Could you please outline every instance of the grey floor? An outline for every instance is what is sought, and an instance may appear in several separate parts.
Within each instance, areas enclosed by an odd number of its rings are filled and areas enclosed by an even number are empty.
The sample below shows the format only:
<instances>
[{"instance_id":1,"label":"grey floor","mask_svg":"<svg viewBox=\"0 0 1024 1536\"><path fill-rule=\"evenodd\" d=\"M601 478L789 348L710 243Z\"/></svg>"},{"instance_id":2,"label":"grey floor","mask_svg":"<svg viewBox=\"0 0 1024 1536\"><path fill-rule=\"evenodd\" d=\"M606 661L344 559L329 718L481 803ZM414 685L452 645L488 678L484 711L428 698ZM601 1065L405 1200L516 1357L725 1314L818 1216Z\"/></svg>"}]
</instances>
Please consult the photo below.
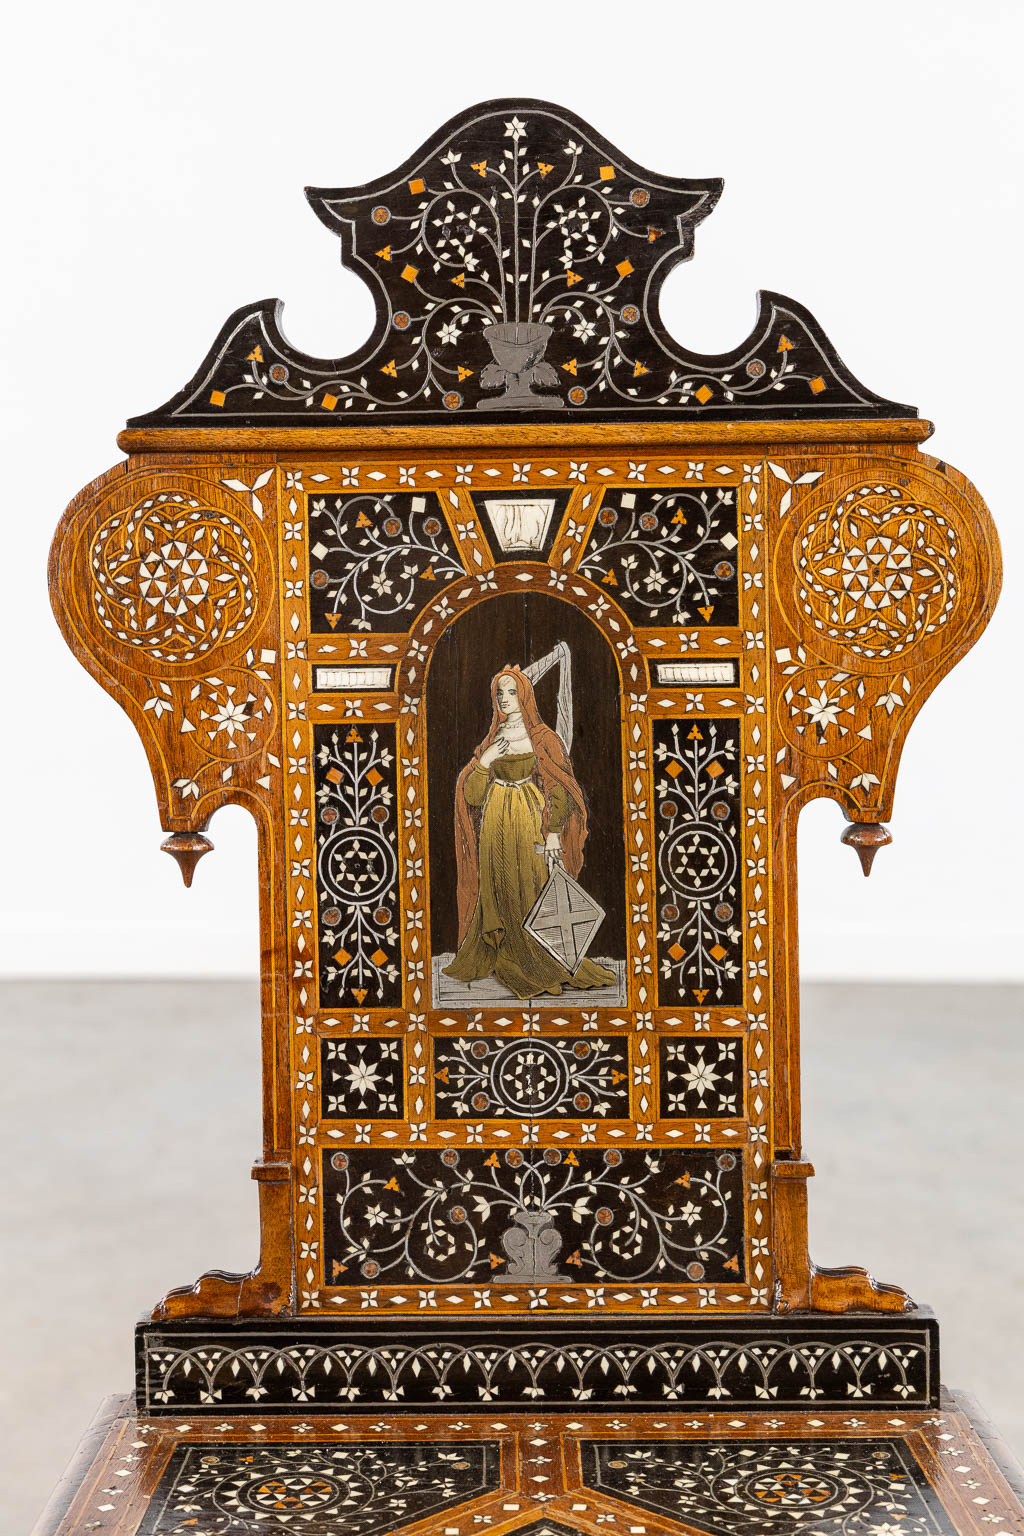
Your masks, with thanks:
<instances>
[{"instance_id":1,"label":"grey floor","mask_svg":"<svg viewBox=\"0 0 1024 1536\"><path fill-rule=\"evenodd\" d=\"M3 1280L4 1536L28 1532L101 1396L130 1386L132 1323L169 1285L192 1281L205 1267L248 1268L255 1257L256 1199L247 1168L259 1149L257 992L246 983L23 983L0 984L0 1030L6 1055L0 1090L8 1167L0 1195L5 1243ZM807 986L804 996L805 1150L818 1168L811 1190L812 1251L819 1264L861 1263L933 1305L942 1320L943 1379L978 1395L1016 1453L1024 1457L1024 1401L1015 1390L1024 1359L1024 1334L1015 1308L1023 1305L1024 986Z\"/></svg>"}]
</instances>

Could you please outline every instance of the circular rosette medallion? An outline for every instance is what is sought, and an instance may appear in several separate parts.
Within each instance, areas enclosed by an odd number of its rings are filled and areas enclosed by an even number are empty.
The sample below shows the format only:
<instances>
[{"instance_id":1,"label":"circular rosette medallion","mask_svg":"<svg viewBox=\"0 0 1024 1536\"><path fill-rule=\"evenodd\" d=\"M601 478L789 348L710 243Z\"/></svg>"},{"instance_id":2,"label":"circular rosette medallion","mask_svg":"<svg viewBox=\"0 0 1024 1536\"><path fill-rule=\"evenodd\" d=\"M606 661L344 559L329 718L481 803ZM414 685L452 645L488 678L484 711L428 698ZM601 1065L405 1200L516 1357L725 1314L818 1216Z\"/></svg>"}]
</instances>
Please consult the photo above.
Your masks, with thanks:
<instances>
[{"instance_id":1,"label":"circular rosette medallion","mask_svg":"<svg viewBox=\"0 0 1024 1536\"><path fill-rule=\"evenodd\" d=\"M840 1465L835 1467L817 1467L815 1459L795 1455L785 1458L767 1457L780 1464L756 1467L738 1475L735 1466L717 1474L711 1485L715 1498L728 1507L766 1518L770 1526L790 1529L794 1520L802 1530L807 1519L811 1520L808 1530L816 1529L814 1518L843 1520L873 1505L877 1496L867 1478L854 1469Z\"/></svg>"},{"instance_id":2,"label":"circular rosette medallion","mask_svg":"<svg viewBox=\"0 0 1024 1536\"><path fill-rule=\"evenodd\" d=\"M233 1519L244 1523L244 1529L263 1529L263 1522L272 1527L297 1521L300 1528L313 1516L345 1512L349 1517L370 1502L375 1491L370 1480L354 1468L342 1467L321 1471L312 1462L322 1460L316 1456L293 1466L284 1458L277 1466L269 1465L264 1475L255 1475L249 1470L226 1479L215 1494L215 1504ZM259 1524L249 1527L254 1515Z\"/></svg>"},{"instance_id":3,"label":"circular rosette medallion","mask_svg":"<svg viewBox=\"0 0 1024 1536\"><path fill-rule=\"evenodd\" d=\"M877 686L868 690L863 679L845 672L812 665L801 668L790 677L779 699L779 721L783 736L806 756L826 758L846 754L859 740L870 740L872 732L870 722L870 700L877 698Z\"/></svg>"},{"instance_id":4,"label":"circular rosette medallion","mask_svg":"<svg viewBox=\"0 0 1024 1536\"><path fill-rule=\"evenodd\" d=\"M95 611L104 628L120 642L145 651L148 659L185 665L240 637L251 626L256 610L255 552L251 537L239 521L183 491L153 494L124 510L109 515L96 529L89 553Z\"/></svg>"},{"instance_id":5,"label":"circular rosette medallion","mask_svg":"<svg viewBox=\"0 0 1024 1536\"><path fill-rule=\"evenodd\" d=\"M331 835L321 847L318 863L319 874L323 887L343 904L364 907L386 895L392 889L397 876L397 859L390 837L371 826L347 826Z\"/></svg>"},{"instance_id":6,"label":"circular rosette medallion","mask_svg":"<svg viewBox=\"0 0 1024 1536\"><path fill-rule=\"evenodd\" d=\"M692 900L705 900L727 888L735 877L737 870L736 852L733 841L716 826L710 823L696 822L682 825L662 843L658 856L659 871L668 888Z\"/></svg>"},{"instance_id":7,"label":"circular rosette medallion","mask_svg":"<svg viewBox=\"0 0 1024 1536\"><path fill-rule=\"evenodd\" d=\"M791 626L819 653L860 671L888 667L932 637L939 637L938 654L953 640L950 618L966 596L963 589L967 576L962 568L960 519L950 504L951 486L932 485L922 472L895 476L890 462L882 479L863 478L841 490L836 481L823 480L798 508L800 524L791 543L785 539L779 546L778 592Z\"/></svg>"},{"instance_id":8,"label":"circular rosette medallion","mask_svg":"<svg viewBox=\"0 0 1024 1536\"><path fill-rule=\"evenodd\" d=\"M205 752L224 761L239 761L250 756L264 744L273 729L273 702L267 687L259 678L240 669L231 668L205 678L191 689L185 709L185 721L195 732Z\"/></svg>"},{"instance_id":9,"label":"circular rosette medallion","mask_svg":"<svg viewBox=\"0 0 1024 1536\"><path fill-rule=\"evenodd\" d=\"M569 1083L569 1074L565 1061L555 1045L540 1039L526 1042L512 1042L498 1052L491 1070L490 1082L493 1099L503 1108L514 1114L541 1116L550 1114L565 1098Z\"/></svg>"}]
</instances>

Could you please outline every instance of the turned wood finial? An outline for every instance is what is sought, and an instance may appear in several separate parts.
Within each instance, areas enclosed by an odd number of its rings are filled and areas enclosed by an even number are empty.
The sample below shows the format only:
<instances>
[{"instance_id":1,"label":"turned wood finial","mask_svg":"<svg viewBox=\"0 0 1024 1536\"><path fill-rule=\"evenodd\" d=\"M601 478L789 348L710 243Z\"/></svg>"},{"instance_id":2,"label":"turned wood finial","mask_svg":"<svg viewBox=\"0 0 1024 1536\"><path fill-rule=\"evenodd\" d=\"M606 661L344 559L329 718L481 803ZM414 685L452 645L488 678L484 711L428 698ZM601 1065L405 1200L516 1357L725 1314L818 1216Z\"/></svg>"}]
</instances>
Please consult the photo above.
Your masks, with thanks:
<instances>
[{"instance_id":1,"label":"turned wood finial","mask_svg":"<svg viewBox=\"0 0 1024 1536\"><path fill-rule=\"evenodd\" d=\"M170 835L161 845L161 850L171 855L178 864L186 888L191 886L196 866L201 858L213 849L213 843L201 833L189 832L180 832Z\"/></svg>"},{"instance_id":2,"label":"turned wood finial","mask_svg":"<svg viewBox=\"0 0 1024 1536\"><path fill-rule=\"evenodd\" d=\"M870 875L875 856L880 848L893 842L892 834L883 823L863 823L851 822L841 835L841 843L853 847L857 854L865 877Z\"/></svg>"}]
</instances>

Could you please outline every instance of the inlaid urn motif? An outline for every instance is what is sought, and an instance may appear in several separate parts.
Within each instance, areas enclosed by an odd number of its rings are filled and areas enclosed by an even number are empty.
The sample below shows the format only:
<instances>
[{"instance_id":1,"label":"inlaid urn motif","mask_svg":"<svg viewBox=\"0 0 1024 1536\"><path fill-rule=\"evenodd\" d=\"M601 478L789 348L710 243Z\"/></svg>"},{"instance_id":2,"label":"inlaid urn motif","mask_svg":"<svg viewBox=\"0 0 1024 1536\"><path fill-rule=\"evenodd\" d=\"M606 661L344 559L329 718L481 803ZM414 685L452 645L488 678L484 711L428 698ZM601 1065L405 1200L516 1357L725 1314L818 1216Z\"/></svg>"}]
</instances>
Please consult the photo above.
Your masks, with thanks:
<instances>
[{"instance_id":1,"label":"inlaid urn motif","mask_svg":"<svg viewBox=\"0 0 1024 1536\"><path fill-rule=\"evenodd\" d=\"M554 409L562 408L563 402L558 396L534 394L533 385L548 389L557 388L558 378L551 365L543 361L543 355L552 332L550 325L515 322L488 325L483 333L495 360L481 372L481 384L486 388L498 388L504 385L505 395L480 399L476 407L481 410L524 407Z\"/></svg>"}]
</instances>

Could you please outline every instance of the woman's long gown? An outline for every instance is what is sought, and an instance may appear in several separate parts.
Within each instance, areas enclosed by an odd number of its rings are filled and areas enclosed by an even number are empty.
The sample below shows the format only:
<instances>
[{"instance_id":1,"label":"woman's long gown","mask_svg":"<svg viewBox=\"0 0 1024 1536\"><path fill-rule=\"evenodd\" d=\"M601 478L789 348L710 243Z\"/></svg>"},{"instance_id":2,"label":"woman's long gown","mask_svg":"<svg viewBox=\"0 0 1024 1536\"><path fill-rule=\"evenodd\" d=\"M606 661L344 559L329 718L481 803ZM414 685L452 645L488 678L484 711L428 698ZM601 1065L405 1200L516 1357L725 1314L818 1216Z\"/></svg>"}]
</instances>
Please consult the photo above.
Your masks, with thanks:
<instances>
[{"instance_id":1,"label":"woman's long gown","mask_svg":"<svg viewBox=\"0 0 1024 1536\"><path fill-rule=\"evenodd\" d=\"M563 988L588 989L616 985L615 972L585 957L573 975L527 933L522 926L549 877L541 833L545 797L533 777L537 757L529 752L496 758L490 771L476 764L464 782L464 795L470 807L482 807L479 836L479 893L469 929L446 975L468 982L492 976L522 1000L540 994L559 995ZM571 801L563 786L551 786L548 830L561 833L571 809Z\"/></svg>"}]
</instances>

